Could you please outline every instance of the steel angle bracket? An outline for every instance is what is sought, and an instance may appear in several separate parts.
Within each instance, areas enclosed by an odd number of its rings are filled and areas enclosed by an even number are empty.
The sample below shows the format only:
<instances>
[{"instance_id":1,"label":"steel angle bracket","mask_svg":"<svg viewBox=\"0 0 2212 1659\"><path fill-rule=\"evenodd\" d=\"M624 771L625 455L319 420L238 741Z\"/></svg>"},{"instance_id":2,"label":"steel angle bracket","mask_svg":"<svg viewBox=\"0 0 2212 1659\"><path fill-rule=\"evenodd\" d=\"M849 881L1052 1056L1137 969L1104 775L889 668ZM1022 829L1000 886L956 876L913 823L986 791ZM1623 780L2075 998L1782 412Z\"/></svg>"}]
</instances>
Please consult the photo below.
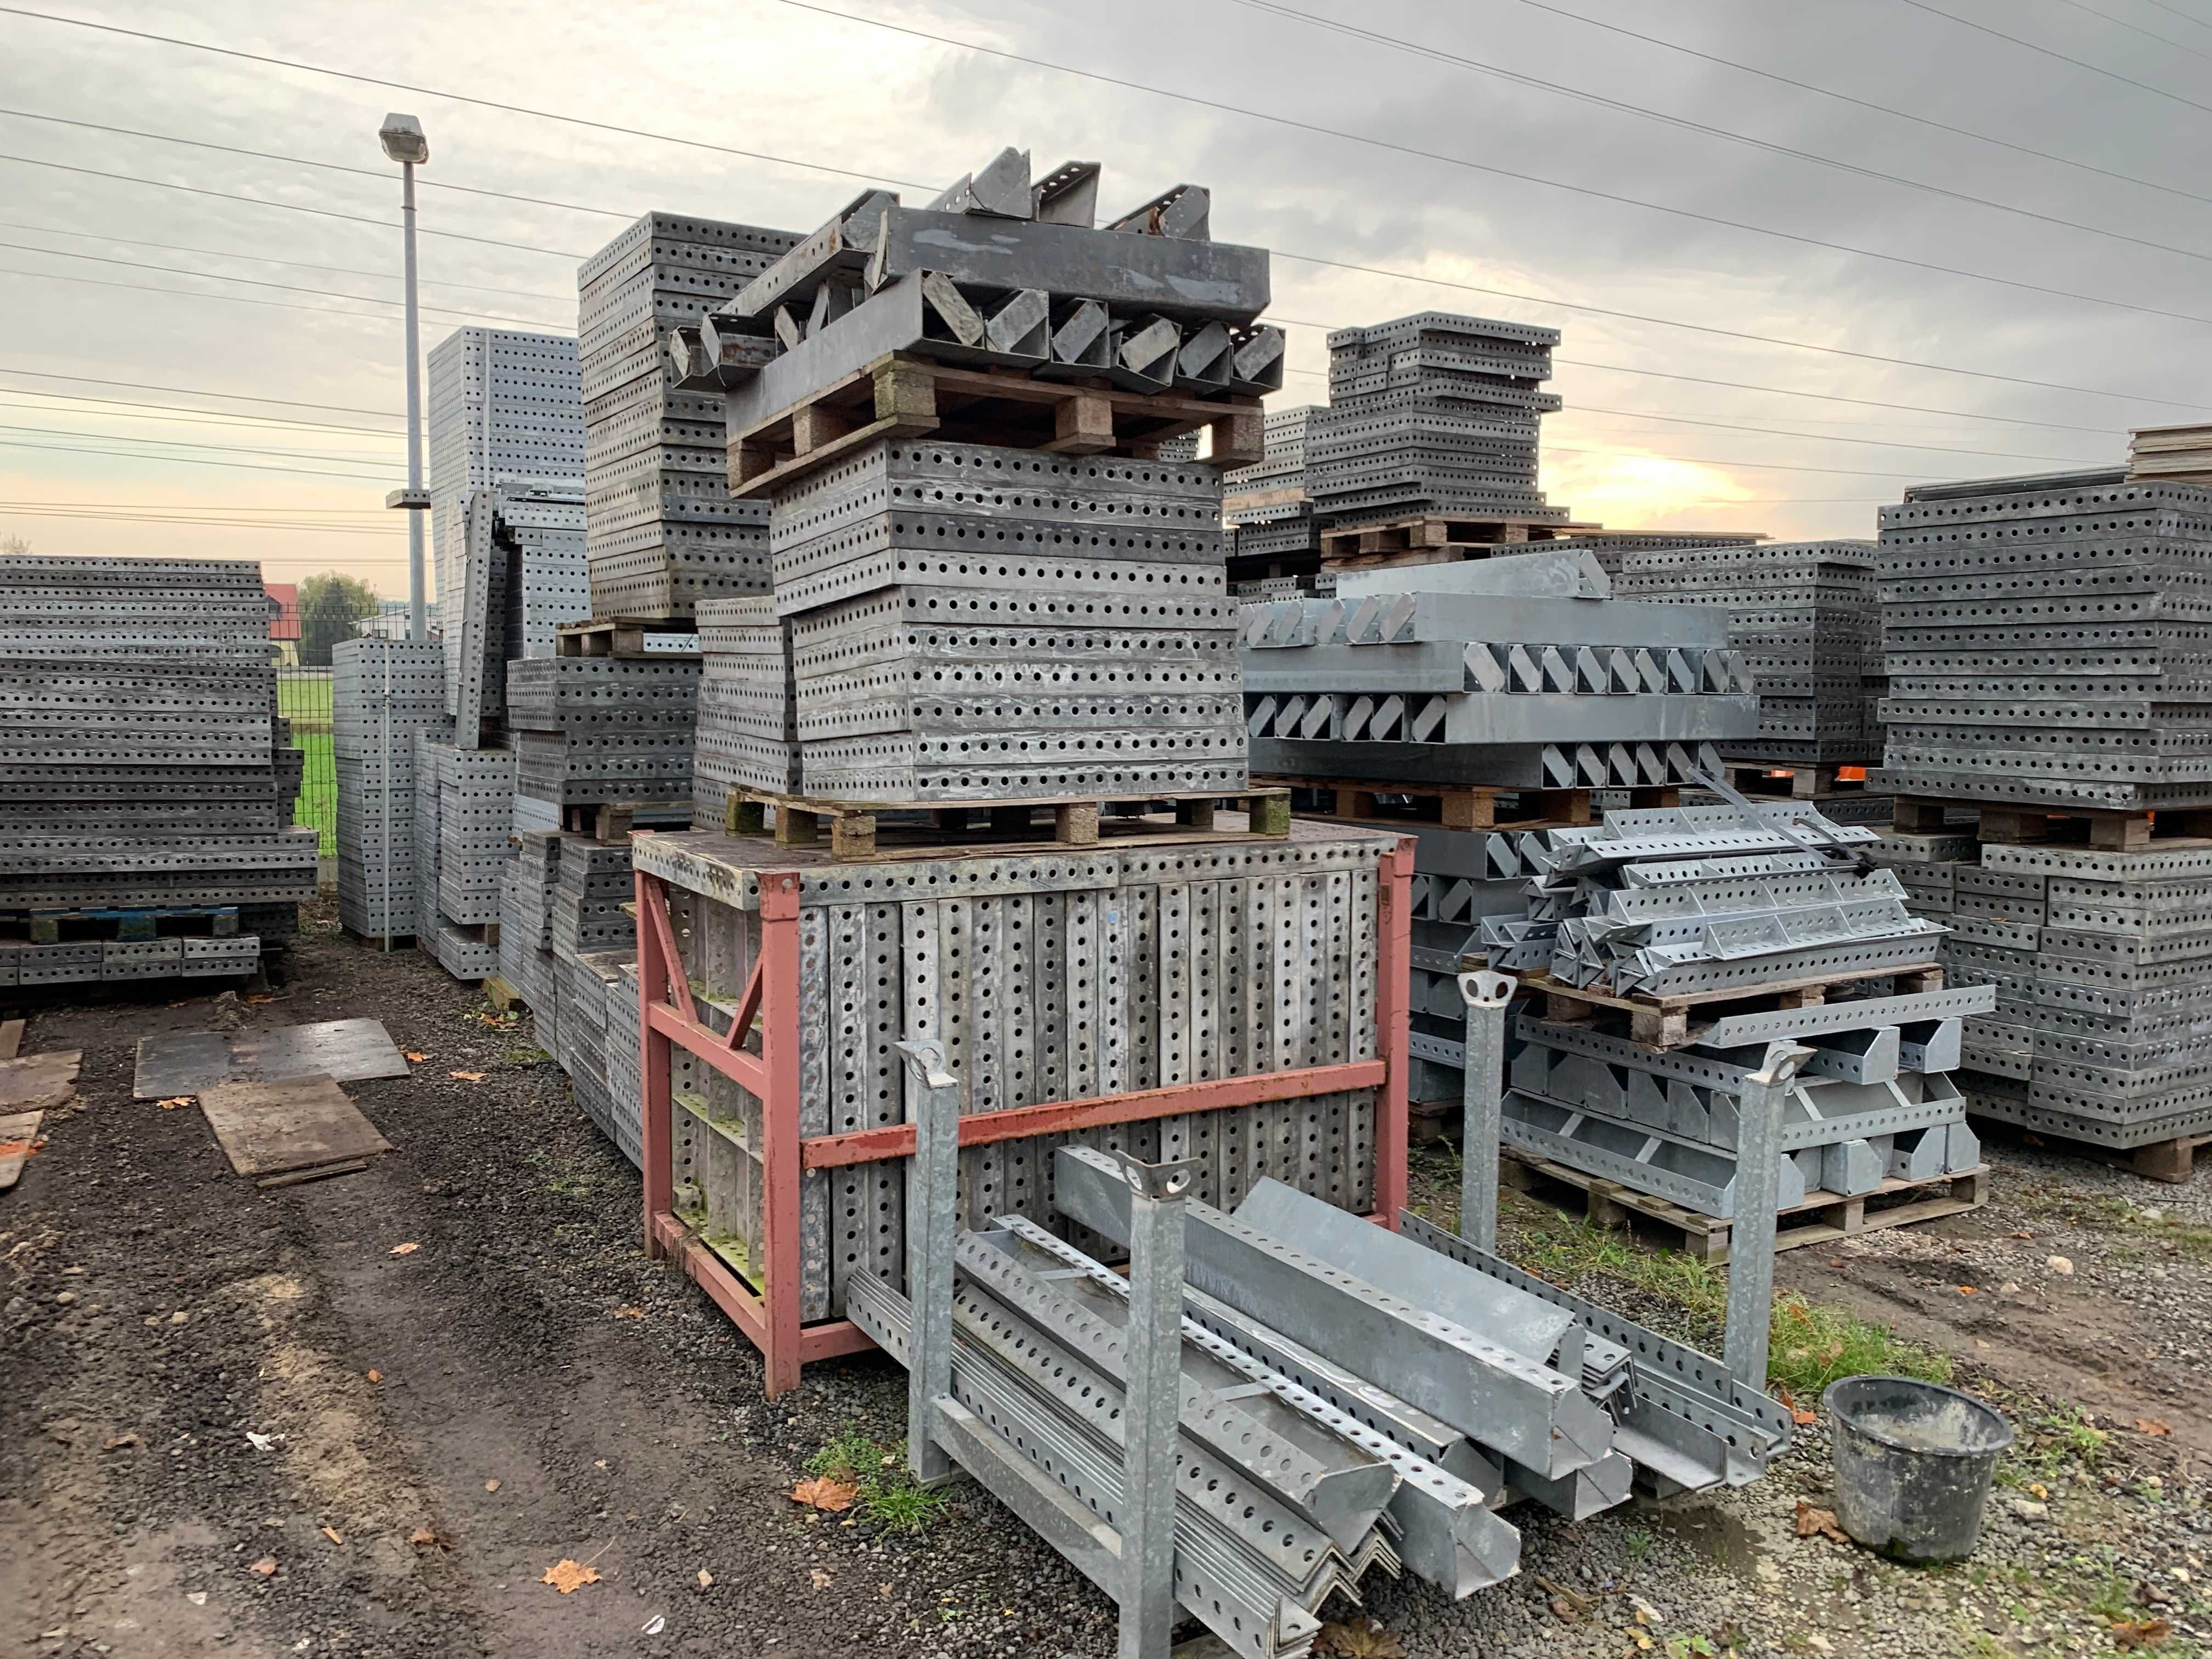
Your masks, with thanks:
<instances>
[{"instance_id":1,"label":"steel angle bracket","mask_svg":"<svg viewBox=\"0 0 2212 1659\"><path fill-rule=\"evenodd\" d=\"M1408 1570L1458 1598L1511 1576L1518 1568L1519 1533L1488 1506L1491 1494L1355 1416L1313 1389L1240 1348L1230 1339L1188 1314L1182 1323L1183 1339L1348 1442L1386 1462L1401 1478L1388 1508L1402 1531L1396 1546ZM1023 1216L998 1217L996 1224L1040 1252L1052 1256L1109 1293L1127 1300L1127 1281ZM1439 1456L1456 1439L1455 1431L1438 1422L1434 1428L1444 1439L1431 1442L1428 1449ZM1228 1311L1211 1298L1186 1291L1203 1305ZM1363 1399L1358 1407L1375 1416L1373 1406Z\"/></svg>"},{"instance_id":2,"label":"steel angle bracket","mask_svg":"<svg viewBox=\"0 0 2212 1659\"><path fill-rule=\"evenodd\" d=\"M1549 1476L1562 1475L1603 1458L1611 1449L1611 1423L1567 1378L1251 1229L1221 1212L1194 1201L1188 1212L1187 1275L1190 1283L1338 1363L1382 1364L1403 1397L1480 1442ZM1055 1154L1055 1204L1063 1214L1124 1243L1129 1232L1129 1188L1107 1157L1089 1148L1063 1146Z\"/></svg>"},{"instance_id":3,"label":"steel angle bracket","mask_svg":"<svg viewBox=\"0 0 2212 1659\"><path fill-rule=\"evenodd\" d=\"M1405 1236L1431 1249L1566 1310L1592 1333L1629 1351L1633 1377L1621 1408L1621 1425L1631 1431L1621 1449L1636 1460L1638 1432L1672 1448L1678 1456L1718 1460L1723 1485L1743 1486L1763 1476L1770 1458L1790 1448L1793 1419L1779 1402L1735 1381L1721 1360L1647 1329L1616 1313L1530 1274L1407 1211L1401 1217Z\"/></svg>"}]
</instances>

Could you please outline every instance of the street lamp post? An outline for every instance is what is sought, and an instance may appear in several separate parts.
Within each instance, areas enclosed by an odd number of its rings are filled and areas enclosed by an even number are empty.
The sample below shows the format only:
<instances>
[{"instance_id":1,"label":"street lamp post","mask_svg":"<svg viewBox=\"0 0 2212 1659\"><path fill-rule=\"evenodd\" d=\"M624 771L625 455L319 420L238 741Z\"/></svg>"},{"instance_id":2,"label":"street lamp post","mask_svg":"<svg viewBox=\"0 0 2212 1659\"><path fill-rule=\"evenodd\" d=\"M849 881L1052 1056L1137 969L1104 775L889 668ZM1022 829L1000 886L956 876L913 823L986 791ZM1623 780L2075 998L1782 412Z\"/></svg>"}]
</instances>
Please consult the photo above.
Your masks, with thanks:
<instances>
[{"instance_id":1,"label":"street lamp post","mask_svg":"<svg viewBox=\"0 0 2212 1659\"><path fill-rule=\"evenodd\" d=\"M430 505L422 483L419 335L416 273L415 168L428 161L428 140L416 117L394 112L385 117L378 135L386 155L403 166L403 215L408 476L406 489L388 494L386 505L409 512L410 638L417 643L427 640L423 513Z\"/></svg>"}]
</instances>

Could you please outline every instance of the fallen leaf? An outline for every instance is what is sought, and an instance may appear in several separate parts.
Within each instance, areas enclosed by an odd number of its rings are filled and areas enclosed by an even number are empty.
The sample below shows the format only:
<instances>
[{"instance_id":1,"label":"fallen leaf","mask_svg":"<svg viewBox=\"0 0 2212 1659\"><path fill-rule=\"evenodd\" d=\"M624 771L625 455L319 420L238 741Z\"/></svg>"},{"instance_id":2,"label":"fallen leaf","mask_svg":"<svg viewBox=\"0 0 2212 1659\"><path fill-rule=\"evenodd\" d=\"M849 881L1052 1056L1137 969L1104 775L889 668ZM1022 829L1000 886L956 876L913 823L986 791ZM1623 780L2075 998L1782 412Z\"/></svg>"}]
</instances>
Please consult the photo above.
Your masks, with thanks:
<instances>
[{"instance_id":1,"label":"fallen leaf","mask_svg":"<svg viewBox=\"0 0 2212 1659\"><path fill-rule=\"evenodd\" d=\"M1810 1426L1817 1423L1817 1413L1813 1410L1799 1407L1785 1386L1780 1392L1780 1398L1786 1409L1790 1412L1794 1425L1801 1427Z\"/></svg>"},{"instance_id":2,"label":"fallen leaf","mask_svg":"<svg viewBox=\"0 0 2212 1659\"><path fill-rule=\"evenodd\" d=\"M277 1000L275 995L248 995L244 1000L248 1005L263 1006L271 1004Z\"/></svg>"},{"instance_id":3,"label":"fallen leaf","mask_svg":"<svg viewBox=\"0 0 2212 1659\"><path fill-rule=\"evenodd\" d=\"M383 1380L382 1375L379 1370L373 1368L365 1372L366 1380L373 1384L379 1383Z\"/></svg>"},{"instance_id":4,"label":"fallen leaf","mask_svg":"<svg viewBox=\"0 0 2212 1659\"><path fill-rule=\"evenodd\" d=\"M1315 1649L1319 1653L1345 1656L1348 1659L1406 1659L1407 1650L1395 1636L1381 1629L1371 1629L1364 1623L1350 1625L1332 1621L1323 1625Z\"/></svg>"},{"instance_id":5,"label":"fallen leaf","mask_svg":"<svg viewBox=\"0 0 2212 1659\"><path fill-rule=\"evenodd\" d=\"M610 1317L619 1320L641 1319L646 1317L646 1310L641 1307L630 1306L615 1308Z\"/></svg>"},{"instance_id":6,"label":"fallen leaf","mask_svg":"<svg viewBox=\"0 0 2212 1659\"><path fill-rule=\"evenodd\" d=\"M325 1524L319 1530L334 1545L343 1545L344 1541L343 1535L333 1528Z\"/></svg>"},{"instance_id":7,"label":"fallen leaf","mask_svg":"<svg viewBox=\"0 0 2212 1659\"><path fill-rule=\"evenodd\" d=\"M127 1432L108 1439L104 1443L103 1450L112 1451L142 1446L143 1443L136 1432Z\"/></svg>"},{"instance_id":8,"label":"fallen leaf","mask_svg":"<svg viewBox=\"0 0 2212 1659\"><path fill-rule=\"evenodd\" d=\"M711 1587L714 1582L712 1574L707 1570L702 1568L697 1571L696 1577L698 1585L702 1590Z\"/></svg>"},{"instance_id":9,"label":"fallen leaf","mask_svg":"<svg viewBox=\"0 0 2212 1659\"><path fill-rule=\"evenodd\" d=\"M161 1099L156 1103L161 1109L169 1110L192 1104L196 1097L190 1095Z\"/></svg>"},{"instance_id":10,"label":"fallen leaf","mask_svg":"<svg viewBox=\"0 0 2212 1659\"><path fill-rule=\"evenodd\" d=\"M811 1579L813 1588L820 1589L828 1588L832 1582L832 1574L818 1567L811 1571Z\"/></svg>"},{"instance_id":11,"label":"fallen leaf","mask_svg":"<svg viewBox=\"0 0 2212 1659\"><path fill-rule=\"evenodd\" d=\"M1801 1538L1820 1535L1837 1542L1849 1544L1851 1540L1840 1527L1835 1510L1816 1507L1802 1497L1796 1503L1795 1518L1795 1534Z\"/></svg>"},{"instance_id":12,"label":"fallen leaf","mask_svg":"<svg viewBox=\"0 0 2212 1659\"><path fill-rule=\"evenodd\" d=\"M2171 1636L2172 1628L2169 1620L2160 1618L2142 1621L2115 1621L2111 1627L2114 1647L2124 1651L2131 1651L2140 1648L2154 1648L2163 1643Z\"/></svg>"},{"instance_id":13,"label":"fallen leaf","mask_svg":"<svg viewBox=\"0 0 2212 1659\"><path fill-rule=\"evenodd\" d=\"M838 1513L850 1508L857 1498L857 1488L854 1484L817 1476L799 1483L789 1494L793 1500L818 1510Z\"/></svg>"},{"instance_id":14,"label":"fallen leaf","mask_svg":"<svg viewBox=\"0 0 2212 1659\"><path fill-rule=\"evenodd\" d=\"M2009 1236L2017 1239L2028 1240L2033 1238L2033 1235L2030 1231L2023 1229L2012 1231Z\"/></svg>"},{"instance_id":15,"label":"fallen leaf","mask_svg":"<svg viewBox=\"0 0 2212 1659\"><path fill-rule=\"evenodd\" d=\"M410 1063L421 1063L431 1057L426 1053L410 1050L403 1051L404 1059Z\"/></svg>"},{"instance_id":16,"label":"fallen leaf","mask_svg":"<svg viewBox=\"0 0 2212 1659\"><path fill-rule=\"evenodd\" d=\"M419 1547L428 1547L436 1546L441 1541L439 1535L432 1529L426 1527L418 1528L410 1535L409 1543Z\"/></svg>"},{"instance_id":17,"label":"fallen leaf","mask_svg":"<svg viewBox=\"0 0 2212 1659\"><path fill-rule=\"evenodd\" d=\"M594 1568L564 1557L547 1571L539 1582L551 1585L562 1595L568 1595L587 1583L600 1582L600 1577Z\"/></svg>"},{"instance_id":18,"label":"fallen leaf","mask_svg":"<svg viewBox=\"0 0 2212 1659\"><path fill-rule=\"evenodd\" d=\"M248 1571L260 1577L266 1577L273 1576L277 1570L278 1563L273 1556L265 1556L250 1565Z\"/></svg>"},{"instance_id":19,"label":"fallen leaf","mask_svg":"<svg viewBox=\"0 0 2212 1659\"><path fill-rule=\"evenodd\" d=\"M454 1070L449 1072L449 1078L474 1083L484 1080L487 1073L481 1072Z\"/></svg>"},{"instance_id":20,"label":"fallen leaf","mask_svg":"<svg viewBox=\"0 0 2212 1659\"><path fill-rule=\"evenodd\" d=\"M2172 1433L2170 1425L2158 1419L2140 1418L2136 1420L2136 1427L2138 1432L2149 1437L2163 1437Z\"/></svg>"},{"instance_id":21,"label":"fallen leaf","mask_svg":"<svg viewBox=\"0 0 2212 1659\"><path fill-rule=\"evenodd\" d=\"M405 1242L391 1248L389 1254L395 1256L410 1255L417 1251L420 1246L418 1242Z\"/></svg>"},{"instance_id":22,"label":"fallen leaf","mask_svg":"<svg viewBox=\"0 0 2212 1659\"><path fill-rule=\"evenodd\" d=\"M2039 1501L2047 1500L2049 1494L2048 1488L2041 1482L2030 1482L2027 1489L2033 1498Z\"/></svg>"},{"instance_id":23,"label":"fallen leaf","mask_svg":"<svg viewBox=\"0 0 2212 1659\"><path fill-rule=\"evenodd\" d=\"M1961 1285L1956 1287L1960 1294L1963 1296L1972 1296L1979 1294L1978 1289L1975 1286L1969 1285Z\"/></svg>"},{"instance_id":24,"label":"fallen leaf","mask_svg":"<svg viewBox=\"0 0 2212 1659\"><path fill-rule=\"evenodd\" d=\"M484 1483L483 1490L489 1493L497 1492L501 1486L501 1481L495 1478L487 1480Z\"/></svg>"}]
</instances>

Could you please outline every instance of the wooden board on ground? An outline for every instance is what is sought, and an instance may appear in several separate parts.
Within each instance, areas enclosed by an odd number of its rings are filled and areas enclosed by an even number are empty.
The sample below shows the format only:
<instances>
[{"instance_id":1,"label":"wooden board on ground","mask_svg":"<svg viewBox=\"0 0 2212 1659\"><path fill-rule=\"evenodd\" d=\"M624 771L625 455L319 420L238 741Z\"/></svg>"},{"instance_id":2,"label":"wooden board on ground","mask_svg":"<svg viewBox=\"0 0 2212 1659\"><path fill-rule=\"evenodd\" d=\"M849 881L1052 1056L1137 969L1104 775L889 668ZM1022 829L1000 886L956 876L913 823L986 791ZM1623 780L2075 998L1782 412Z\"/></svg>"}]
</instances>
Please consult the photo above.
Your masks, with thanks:
<instances>
[{"instance_id":1,"label":"wooden board on ground","mask_svg":"<svg viewBox=\"0 0 2212 1659\"><path fill-rule=\"evenodd\" d=\"M1039 845L1091 846L1157 835L1188 839L1195 832L1285 837L1290 830L1289 793L1283 788L1249 788L1244 791L1121 797L1052 797L964 805L881 803L849 801L743 790L732 792L726 811L726 833L748 836L771 833L779 846L814 844L826 826L833 860L864 860L911 853L918 856L939 854L951 847L969 854ZM1147 805L1172 804L1174 825L1147 817L1109 817L1102 809L1111 805ZM1223 802L1242 803L1243 823L1217 828L1217 806ZM977 811L988 812L988 825L971 823ZM1037 820L1040 810L1049 810L1049 821ZM773 827L765 821L769 808L775 813Z\"/></svg>"},{"instance_id":2,"label":"wooden board on ground","mask_svg":"<svg viewBox=\"0 0 2212 1659\"><path fill-rule=\"evenodd\" d=\"M57 1109L72 1098L81 1062L80 1050L65 1050L14 1057L0 1062L0 1111L12 1114Z\"/></svg>"},{"instance_id":3,"label":"wooden board on ground","mask_svg":"<svg viewBox=\"0 0 2212 1659\"><path fill-rule=\"evenodd\" d=\"M1803 1203L1778 1212L1777 1252L1966 1212L1987 1203L1990 1170L1985 1166L1917 1182L1887 1177L1874 1193L1849 1197L1816 1190ZM1533 1196L1554 1200L1562 1189L1578 1194L1592 1227L1627 1230L1634 1220L1650 1223L1673 1232L1676 1247L1709 1265L1728 1261L1732 1220L1703 1215L1656 1197L1516 1149L1501 1147L1500 1181Z\"/></svg>"},{"instance_id":4,"label":"wooden board on ground","mask_svg":"<svg viewBox=\"0 0 2212 1659\"><path fill-rule=\"evenodd\" d=\"M360 1159L394 1150L329 1075L316 1075L276 1081L217 1084L200 1092L203 1113L237 1174L250 1176L275 1176Z\"/></svg>"},{"instance_id":5,"label":"wooden board on ground","mask_svg":"<svg viewBox=\"0 0 2212 1659\"><path fill-rule=\"evenodd\" d=\"M1638 994L1626 997L1561 984L1546 970L1520 974L1521 988L1546 995L1545 1018L1568 1024L1590 1019L1598 1009L1628 1014L1632 1041L1650 1048L1664 1050L1690 1046L1699 1041L1711 1022L1691 1020L1691 1009L1705 1007L1714 1012L1747 1012L1822 1006L1830 989L1872 979L1897 978L1900 994L1941 990L1944 984L1943 968L1930 962L1772 982L1749 988L1732 987L1668 995Z\"/></svg>"},{"instance_id":6,"label":"wooden board on ground","mask_svg":"<svg viewBox=\"0 0 2212 1659\"><path fill-rule=\"evenodd\" d=\"M0 1191L6 1191L17 1183L25 1164L36 1150L44 1112L34 1110L0 1115Z\"/></svg>"},{"instance_id":7,"label":"wooden board on ground","mask_svg":"<svg viewBox=\"0 0 2212 1659\"><path fill-rule=\"evenodd\" d=\"M265 1031L228 1034L205 1031L167 1034L142 1039L138 1046L133 1093L137 1099L161 1099L198 1094L210 1087L234 1081L270 1081L326 1074L343 1082L407 1076L410 1068L380 1021L358 1018L274 1028Z\"/></svg>"}]
</instances>

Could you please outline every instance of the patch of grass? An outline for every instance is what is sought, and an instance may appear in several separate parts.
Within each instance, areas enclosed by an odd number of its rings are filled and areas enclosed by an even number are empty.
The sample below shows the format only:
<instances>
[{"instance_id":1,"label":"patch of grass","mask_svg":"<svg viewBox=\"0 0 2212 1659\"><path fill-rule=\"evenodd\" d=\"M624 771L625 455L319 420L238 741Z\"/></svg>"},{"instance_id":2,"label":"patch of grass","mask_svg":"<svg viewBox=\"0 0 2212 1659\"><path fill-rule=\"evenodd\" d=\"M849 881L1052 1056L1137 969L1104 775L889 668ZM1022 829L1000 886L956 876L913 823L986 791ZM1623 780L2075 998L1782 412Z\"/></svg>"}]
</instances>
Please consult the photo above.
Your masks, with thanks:
<instances>
[{"instance_id":1,"label":"patch of grass","mask_svg":"<svg viewBox=\"0 0 2212 1659\"><path fill-rule=\"evenodd\" d=\"M520 1066L534 1066L545 1060L549 1057L544 1050L533 1047L522 1047L503 1050L502 1058L507 1063Z\"/></svg>"},{"instance_id":2,"label":"patch of grass","mask_svg":"<svg viewBox=\"0 0 2212 1659\"><path fill-rule=\"evenodd\" d=\"M2045 1415L2020 1419L2014 1446L2001 1463L1996 1479L2008 1486L2049 1486L2073 1470L2093 1476L2103 1460L2108 1436L2091 1424L2079 1407L2063 1406Z\"/></svg>"},{"instance_id":3,"label":"patch of grass","mask_svg":"<svg viewBox=\"0 0 2212 1659\"><path fill-rule=\"evenodd\" d=\"M1793 1292L1776 1297L1771 1323L1768 1378L1809 1406L1829 1382L1845 1376L1869 1373L1905 1376L1947 1383L1954 1372L1949 1357L1902 1340L1886 1328L1836 1309L1816 1304ZM1555 1224L1526 1229L1514 1253L1523 1267L1553 1282L1570 1283L1586 1274L1613 1279L1682 1307L1700 1319L1718 1326L1725 1318L1728 1280L1725 1270L1680 1252L1645 1250L1619 1234L1560 1217Z\"/></svg>"},{"instance_id":4,"label":"patch of grass","mask_svg":"<svg viewBox=\"0 0 2212 1659\"><path fill-rule=\"evenodd\" d=\"M861 1515L893 1532L918 1533L943 1516L947 1504L943 1495L919 1486L905 1465L902 1449L875 1441L848 1422L806 1462L807 1473L852 1484L858 1491L858 1509Z\"/></svg>"}]
</instances>

